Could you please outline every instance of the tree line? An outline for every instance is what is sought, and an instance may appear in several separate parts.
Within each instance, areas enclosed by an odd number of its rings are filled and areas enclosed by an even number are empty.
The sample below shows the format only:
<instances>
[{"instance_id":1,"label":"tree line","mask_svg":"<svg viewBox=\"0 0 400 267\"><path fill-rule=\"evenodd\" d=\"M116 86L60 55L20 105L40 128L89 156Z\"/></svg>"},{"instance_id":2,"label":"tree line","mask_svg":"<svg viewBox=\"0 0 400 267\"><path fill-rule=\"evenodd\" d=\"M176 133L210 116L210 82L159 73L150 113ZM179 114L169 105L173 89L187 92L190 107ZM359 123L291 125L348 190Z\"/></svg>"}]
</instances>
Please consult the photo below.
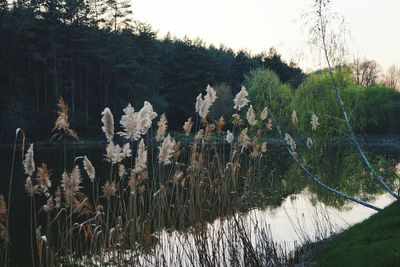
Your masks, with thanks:
<instances>
[{"instance_id":1,"label":"tree line","mask_svg":"<svg viewBox=\"0 0 400 267\"><path fill-rule=\"evenodd\" d=\"M276 72L282 81L297 87L305 77L303 71L292 64L286 64L275 49L254 56L245 50L237 52L223 45L219 47L208 46L200 39L192 40L188 38L178 39L169 34L159 39L156 32L148 25L132 19L130 1L116 0L85 1L81 0L46 0L9 2L0 0L0 136L2 143L11 140L16 128L20 127L28 131L30 136L37 139L46 139L55 117L56 104L61 96L69 103L71 120L75 129L84 137L95 137L99 135L99 113L107 105L119 116L122 109L129 101L135 107L140 108L144 100L149 100L160 114L165 112L170 120L169 125L170 129L180 129L183 122L189 117L194 115L194 102L196 97L207 85L226 84L234 93L240 89L246 75L250 70L258 68L267 68Z\"/></svg>"},{"instance_id":2,"label":"tree line","mask_svg":"<svg viewBox=\"0 0 400 267\"><path fill-rule=\"evenodd\" d=\"M393 88L398 91L400 91L400 69L396 65L392 65L383 73L382 68L376 61L372 60L356 58L351 65L352 70L354 74L355 82L359 85L364 86L377 85L379 84L388 87Z\"/></svg>"},{"instance_id":3,"label":"tree line","mask_svg":"<svg viewBox=\"0 0 400 267\"><path fill-rule=\"evenodd\" d=\"M326 70L321 70L308 74L305 80L295 89L279 81L278 77L274 72L264 69L257 69L250 72L246 77L245 84L249 91L250 98L257 110L261 110L265 103L270 103L270 108L275 115L275 122L279 124L281 129L292 133L296 136L302 137L323 138L332 140L338 138L349 138L345 123L341 117L341 112L333 87L332 81ZM400 133L400 94L394 87L388 87L383 84L370 84L365 86L358 83L357 75L353 70L353 65L347 66L338 66L333 70L333 75L347 109L352 127L357 135L394 135ZM318 131L313 131L310 126L310 118L313 113L318 114L320 126ZM296 114L297 126L293 127L292 123L294 110Z\"/></svg>"},{"instance_id":4,"label":"tree line","mask_svg":"<svg viewBox=\"0 0 400 267\"><path fill-rule=\"evenodd\" d=\"M137 109L142 106L144 100L151 102L158 113L166 113L170 129L179 131L188 117L195 117L194 104L196 96L210 84L216 88L220 97L213 114L223 114L226 119L231 115L227 107L242 85L250 84L249 79L254 71L269 70L275 73L278 80L261 77L255 81L260 91L256 97L261 99L264 92L263 81L267 79L271 86L280 88L276 94L285 95L283 109L289 114L293 109L313 103L323 103L318 99L327 92L324 86L309 84L322 70L306 75L293 63L287 64L275 49L254 55L245 50L235 51L223 45L218 46L206 45L201 39L177 38L169 34L160 39L150 25L133 20L130 1L120 0L56 0L20 1L12 2L0 0L0 137L1 143L11 142L15 129L21 127L35 140L44 140L48 138L56 115L56 104L61 96L69 105L72 125L84 139L100 137L100 113L106 106L110 107L118 118L129 101ZM354 115L357 132L378 133L398 133L397 119L398 93L378 85L399 89L400 71L394 66L390 67L386 74L382 74L379 66L375 61L358 59L349 65L347 78L352 80L344 86L352 97L348 99L354 108ZM296 100L297 107L292 104L300 93L312 90ZM279 83L285 84L282 88L275 84Z\"/></svg>"}]
</instances>

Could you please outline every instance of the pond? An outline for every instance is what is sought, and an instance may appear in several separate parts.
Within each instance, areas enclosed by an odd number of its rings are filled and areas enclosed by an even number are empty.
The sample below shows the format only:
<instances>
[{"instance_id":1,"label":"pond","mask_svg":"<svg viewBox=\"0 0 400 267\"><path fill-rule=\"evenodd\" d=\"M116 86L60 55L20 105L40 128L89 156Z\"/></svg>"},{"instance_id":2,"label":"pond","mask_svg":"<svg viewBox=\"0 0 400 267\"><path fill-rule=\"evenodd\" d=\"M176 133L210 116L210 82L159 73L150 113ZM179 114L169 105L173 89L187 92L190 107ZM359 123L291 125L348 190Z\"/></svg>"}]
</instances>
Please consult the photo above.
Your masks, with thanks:
<instances>
[{"instance_id":1,"label":"pond","mask_svg":"<svg viewBox=\"0 0 400 267\"><path fill-rule=\"evenodd\" d=\"M255 248L265 249L260 242L273 242L284 254L293 251L296 246L326 237L366 218L376 211L353 204L323 190L308 179L289 156L284 146L277 143L269 145L265 156L254 162L246 159L241 161L243 171L239 171L235 182L218 179L199 180L196 188L191 185L197 178L193 176L186 181L173 176L180 170L178 164L166 169L155 164L149 164L148 177L141 187L138 177L136 191L127 194L126 187L132 186L129 181L129 171L120 177L118 173L119 167L104 161L105 144L81 145L67 145L65 158L63 145L51 144L35 145L35 159L36 167L45 162L51 170L52 187L49 191L53 196L60 183L65 164L68 173L77 163L81 170L83 180L81 185L92 210L101 204L105 211L108 206L115 207L109 212L133 216L136 226L125 226L130 236L125 236L115 244L130 244L120 249L130 252L118 257L134 257L136 263L144 264L149 263L173 266L174 260L189 264L194 260L182 248L198 250L199 236L190 231L199 224L203 225L206 241L202 250L216 250L220 254L233 253L225 247L231 245L222 240L241 238L225 229L239 227ZM305 151L303 156L314 173L330 186L382 208L391 203L394 199L383 192L365 169L351 145L346 143L336 144L329 143L311 151ZM35 204L40 212L34 213L38 223L43 225L41 235L45 235L54 228L46 226L46 214L40 206L46 204L45 196L37 196L34 203L24 190L25 176L21 161L21 153L17 153L12 190L10 220L11 254L14 262L23 265L31 264L31 218L31 204ZM398 186L398 179L393 179L400 156L395 146L373 142L365 147L372 162L392 186ZM0 194L7 195L13 149L6 147L0 150L1 169ZM113 201L102 196L101 188L110 175L118 180L121 187ZM90 159L96 169L96 181L93 185L85 173L81 160L76 158L85 155ZM96 255L90 263L96 263L95 259L112 263L111 256L99 259L99 248L93 249L83 248L90 245L80 241L81 252ZM80 228L90 216L74 214L70 216ZM114 225L109 231L117 231L119 219L128 225L121 216L111 219L102 215ZM225 167L229 162L228 149L223 145L218 147L228 158L219 159ZM162 171L169 174L168 179L164 177L154 182L150 178ZM195 170L200 177L210 175L210 171ZM62 225L51 237L55 240L62 231ZM130 168L132 161L128 159L124 162L126 170ZM158 153L156 148L148 152L151 158ZM106 241L99 239L98 243L111 243L112 239ZM182 149L183 157L192 153ZM213 264L224 264L214 259ZM69 251L65 245L60 251ZM91 196L100 200L96 204ZM30 257L18 257L22 253ZM132 251L136 251L136 256L132 256ZM127 208L124 203L131 203ZM93 219L92 225L97 225Z\"/></svg>"}]
</instances>

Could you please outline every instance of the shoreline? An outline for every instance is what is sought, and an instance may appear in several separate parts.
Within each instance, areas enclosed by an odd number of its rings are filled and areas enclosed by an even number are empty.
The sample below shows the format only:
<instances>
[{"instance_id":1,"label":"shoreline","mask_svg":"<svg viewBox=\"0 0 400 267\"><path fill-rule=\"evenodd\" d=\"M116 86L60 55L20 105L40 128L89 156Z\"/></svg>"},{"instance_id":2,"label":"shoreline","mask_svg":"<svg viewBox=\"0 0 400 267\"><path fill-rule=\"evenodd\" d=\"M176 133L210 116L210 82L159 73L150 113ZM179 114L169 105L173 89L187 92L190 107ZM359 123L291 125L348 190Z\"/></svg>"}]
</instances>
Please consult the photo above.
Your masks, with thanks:
<instances>
[{"instance_id":1,"label":"shoreline","mask_svg":"<svg viewBox=\"0 0 400 267\"><path fill-rule=\"evenodd\" d=\"M382 147L390 147L395 150L400 150L400 135L395 135L393 136L373 136L357 137L357 140L362 144L367 145L371 147L381 146ZM66 145L69 146L81 146L85 147L96 146L104 146L107 144L106 140L102 138L103 139L85 139L74 141L76 140L67 140ZM62 140L58 140L46 141L42 140L42 141L33 142L36 147L63 147L64 145ZM272 136L268 138L268 144L285 144L284 140L276 136ZM179 133L177 136L177 140L185 142L192 142L194 135L187 136ZM12 148L15 145L12 143L5 144L0 144L0 149ZM224 143L224 138L217 135L216 140L218 142ZM351 143L351 139L342 139L341 142L346 143ZM331 139L330 141L334 143L340 139ZM117 143L122 139L117 138ZM29 142L25 142L25 147ZM17 143L17 146L20 146L20 143Z\"/></svg>"},{"instance_id":2,"label":"shoreline","mask_svg":"<svg viewBox=\"0 0 400 267\"><path fill-rule=\"evenodd\" d=\"M365 220L348 228L340 233L335 234L325 239L304 245L296 251L296 255L298 262L295 266L370 266L397 266L400 262L400 227L398 227L400 223L400 201L395 201L384 209Z\"/></svg>"}]
</instances>

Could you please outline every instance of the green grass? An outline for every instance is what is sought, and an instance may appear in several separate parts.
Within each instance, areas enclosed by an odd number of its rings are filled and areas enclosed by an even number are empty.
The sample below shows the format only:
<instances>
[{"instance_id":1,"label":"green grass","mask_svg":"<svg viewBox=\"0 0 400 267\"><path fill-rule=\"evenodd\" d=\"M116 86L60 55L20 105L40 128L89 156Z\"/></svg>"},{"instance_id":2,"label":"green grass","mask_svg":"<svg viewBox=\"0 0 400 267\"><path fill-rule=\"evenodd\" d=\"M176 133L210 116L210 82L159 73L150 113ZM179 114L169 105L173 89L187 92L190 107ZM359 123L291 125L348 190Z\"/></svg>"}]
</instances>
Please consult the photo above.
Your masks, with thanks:
<instances>
[{"instance_id":1,"label":"green grass","mask_svg":"<svg viewBox=\"0 0 400 267\"><path fill-rule=\"evenodd\" d=\"M356 225L350 228L333 238L324 245L323 248L313 252L312 260L318 266L380 266L400 266L400 201L397 201L386 208L363 222Z\"/></svg>"}]
</instances>

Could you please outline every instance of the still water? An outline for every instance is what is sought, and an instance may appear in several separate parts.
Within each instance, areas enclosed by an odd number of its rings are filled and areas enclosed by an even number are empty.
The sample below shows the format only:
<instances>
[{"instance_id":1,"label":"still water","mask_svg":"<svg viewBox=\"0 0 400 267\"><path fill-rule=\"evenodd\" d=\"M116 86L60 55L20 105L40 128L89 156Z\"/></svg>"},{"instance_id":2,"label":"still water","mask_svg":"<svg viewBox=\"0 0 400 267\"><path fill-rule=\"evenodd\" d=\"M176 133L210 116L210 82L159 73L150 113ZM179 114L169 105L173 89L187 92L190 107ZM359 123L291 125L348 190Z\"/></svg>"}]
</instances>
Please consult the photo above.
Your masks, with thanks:
<instances>
[{"instance_id":1,"label":"still water","mask_svg":"<svg viewBox=\"0 0 400 267\"><path fill-rule=\"evenodd\" d=\"M270 232L273 240L283 246L288 250L292 250L296 245L326 237L333 233L338 232L372 215L375 211L361 206L352 204L323 190L308 180L290 158L283 147L279 145L269 146L268 154L265 158L262 178L256 181L249 190L252 196L249 200L240 206L240 213L244 214L243 221L250 230L255 222L258 228L265 228ZM357 196L381 208L390 204L394 199L381 191L373 179L365 170L353 148L347 144L342 145L329 145L304 156L314 172L326 183L350 195ZM12 246L12 252L15 258L23 251L30 252L29 239L30 234L29 199L24 190L25 177L21 162L22 154L17 150L12 190L10 220L10 234L13 241ZM400 159L400 155L397 148L377 144L366 149L372 162L391 185L398 186L398 179L394 179ZM66 166L68 171L73 168L75 158L86 155L90 158L96 169L96 179L102 182L109 172L109 164L104 162L104 145L99 143L94 145L78 145L68 146L66 153ZM56 145L35 145L35 155L36 167L45 162L52 171L53 185L58 185L64 168L64 151L62 146ZM0 149L0 193L7 196L12 158L12 148L6 147ZM208 218L209 233L214 232L230 219L228 212L226 217L218 211ZM181 242L180 232L162 231L157 231L159 246L164 239L170 241L175 238L177 243ZM89 179L84 179L82 187L90 187ZM256 243L257 236L252 236L251 241Z\"/></svg>"}]
</instances>

